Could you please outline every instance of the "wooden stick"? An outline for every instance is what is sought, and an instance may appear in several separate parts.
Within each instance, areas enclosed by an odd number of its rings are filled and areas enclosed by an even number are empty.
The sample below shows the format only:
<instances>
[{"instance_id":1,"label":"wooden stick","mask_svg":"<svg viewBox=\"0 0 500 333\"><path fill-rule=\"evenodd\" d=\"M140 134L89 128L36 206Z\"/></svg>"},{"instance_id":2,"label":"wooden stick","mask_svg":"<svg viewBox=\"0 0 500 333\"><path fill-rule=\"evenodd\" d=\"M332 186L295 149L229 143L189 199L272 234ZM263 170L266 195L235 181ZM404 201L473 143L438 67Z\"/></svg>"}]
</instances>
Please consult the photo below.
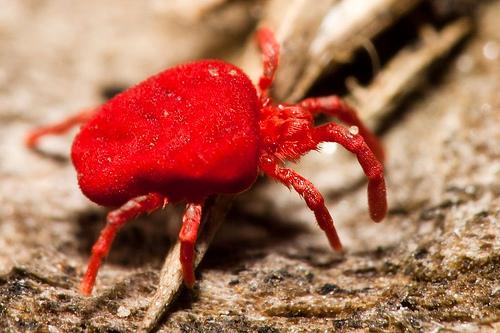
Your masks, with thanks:
<instances>
[{"instance_id":1,"label":"wooden stick","mask_svg":"<svg viewBox=\"0 0 500 333\"><path fill-rule=\"evenodd\" d=\"M141 332L151 332L156 329L160 321L182 288L183 281L182 274L182 270L179 258L180 254L180 243L178 240L174 246L167 255L161 273L158 288L151 300L149 308L147 310L141 326ZM211 203L207 201L204 210L202 225L196 247L195 269L199 265L205 254L215 234L224 220L233 198L232 196L217 196Z\"/></svg>"}]
</instances>

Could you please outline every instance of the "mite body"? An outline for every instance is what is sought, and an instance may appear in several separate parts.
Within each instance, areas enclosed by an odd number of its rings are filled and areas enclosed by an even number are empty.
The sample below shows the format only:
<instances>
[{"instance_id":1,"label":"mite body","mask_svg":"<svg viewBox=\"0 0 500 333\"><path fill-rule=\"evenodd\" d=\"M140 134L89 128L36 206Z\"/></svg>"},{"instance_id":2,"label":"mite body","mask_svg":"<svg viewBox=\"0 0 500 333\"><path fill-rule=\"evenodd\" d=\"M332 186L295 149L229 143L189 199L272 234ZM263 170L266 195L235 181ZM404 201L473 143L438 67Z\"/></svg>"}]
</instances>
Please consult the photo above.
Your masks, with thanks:
<instances>
[{"instance_id":1,"label":"mite body","mask_svg":"<svg viewBox=\"0 0 500 333\"><path fill-rule=\"evenodd\" d=\"M155 193L165 196L171 202L185 201L192 202L202 202L207 196L217 193L238 193L249 187L256 178L260 145L259 124L259 103L256 90L246 75L233 65L217 60L206 60L178 66L164 71L121 93L96 110L95 116L82 127L72 146L72 160L78 173L79 184L84 194L93 201L103 206L120 206L134 197Z\"/></svg>"}]
</instances>

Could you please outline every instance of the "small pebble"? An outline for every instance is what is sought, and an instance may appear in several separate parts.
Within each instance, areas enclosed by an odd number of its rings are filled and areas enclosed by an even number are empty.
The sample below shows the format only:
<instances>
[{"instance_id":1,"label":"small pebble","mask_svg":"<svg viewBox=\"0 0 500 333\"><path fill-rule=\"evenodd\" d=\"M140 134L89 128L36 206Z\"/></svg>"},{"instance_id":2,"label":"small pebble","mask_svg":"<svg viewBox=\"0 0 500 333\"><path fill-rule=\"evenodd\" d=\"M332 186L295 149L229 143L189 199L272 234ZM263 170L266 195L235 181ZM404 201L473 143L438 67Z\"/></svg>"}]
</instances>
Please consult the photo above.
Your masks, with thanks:
<instances>
[{"instance_id":1,"label":"small pebble","mask_svg":"<svg viewBox=\"0 0 500 333\"><path fill-rule=\"evenodd\" d=\"M48 325L48 331L51 333L60 333L60 330L56 327L52 325Z\"/></svg>"},{"instance_id":2,"label":"small pebble","mask_svg":"<svg viewBox=\"0 0 500 333\"><path fill-rule=\"evenodd\" d=\"M350 134L354 135L358 135L359 131L359 128L356 126L350 126L349 130Z\"/></svg>"},{"instance_id":3,"label":"small pebble","mask_svg":"<svg viewBox=\"0 0 500 333\"><path fill-rule=\"evenodd\" d=\"M493 60L497 59L500 54L500 44L494 41L490 41L486 43L485 43L483 47L483 54L485 58L489 60Z\"/></svg>"},{"instance_id":4,"label":"small pebble","mask_svg":"<svg viewBox=\"0 0 500 333\"><path fill-rule=\"evenodd\" d=\"M117 311L117 316L122 318L127 317L130 315L130 310L127 308L123 306L120 306Z\"/></svg>"}]
</instances>

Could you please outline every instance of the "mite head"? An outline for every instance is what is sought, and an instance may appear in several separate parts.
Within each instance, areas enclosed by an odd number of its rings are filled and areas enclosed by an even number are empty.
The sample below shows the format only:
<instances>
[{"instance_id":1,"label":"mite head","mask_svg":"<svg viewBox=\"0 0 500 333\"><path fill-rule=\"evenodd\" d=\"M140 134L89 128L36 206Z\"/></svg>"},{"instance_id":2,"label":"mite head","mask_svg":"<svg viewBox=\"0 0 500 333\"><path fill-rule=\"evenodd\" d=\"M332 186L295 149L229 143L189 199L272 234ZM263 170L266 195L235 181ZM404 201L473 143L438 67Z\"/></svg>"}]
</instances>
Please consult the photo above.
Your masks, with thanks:
<instances>
[{"instance_id":1,"label":"mite head","mask_svg":"<svg viewBox=\"0 0 500 333\"><path fill-rule=\"evenodd\" d=\"M315 145L311 137L311 131L313 127L313 118L310 112L305 111L300 106L279 104L275 106L269 106L262 108L261 113L260 126L261 138L264 150L282 160L296 160L303 154L304 148L314 149Z\"/></svg>"}]
</instances>

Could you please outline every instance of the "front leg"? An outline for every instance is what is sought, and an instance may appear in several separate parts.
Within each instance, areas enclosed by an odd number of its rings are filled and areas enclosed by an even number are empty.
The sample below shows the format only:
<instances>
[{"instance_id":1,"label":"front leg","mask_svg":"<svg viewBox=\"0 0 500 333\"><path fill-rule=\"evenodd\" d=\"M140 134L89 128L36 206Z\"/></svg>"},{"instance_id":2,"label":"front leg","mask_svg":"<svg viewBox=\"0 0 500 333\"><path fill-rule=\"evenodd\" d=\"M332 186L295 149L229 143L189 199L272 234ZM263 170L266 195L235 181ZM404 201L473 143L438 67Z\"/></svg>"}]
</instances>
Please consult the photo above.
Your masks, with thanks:
<instances>
[{"instance_id":1,"label":"front leg","mask_svg":"<svg viewBox=\"0 0 500 333\"><path fill-rule=\"evenodd\" d=\"M262 27L257 30L256 37L258 46L262 53L263 63L263 72L259 80L258 86L259 88L259 96L263 105L267 105L270 102L269 97L269 89L274 79L279 60L279 55L280 47L275 38L274 34L269 28Z\"/></svg>"},{"instance_id":2,"label":"front leg","mask_svg":"<svg viewBox=\"0 0 500 333\"><path fill-rule=\"evenodd\" d=\"M107 256L117 232L130 220L136 217L140 214L153 211L163 206L167 203L167 199L163 195L152 193L147 195L134 198L129 201L119 208L111 212L107 216L107 221L106 225L102 230L98 239L92 247L92 254L89 262L88 267L80 286L81 293L85 295L90 295L92 291L95 282L96 276L103 259Z\"/></svg>"},{"instance_id":3,"label":"front leg","mask_svg":"<svg viewBox=\"0 0 500 333\"><path fill-rule=\"evenodd\" d=\"M334 95L325 97L309 98L305 99L298 103L297 105L307 110L313 114L324 113L337 118L341 121L350 126L356 126L364 140L380 162L384 163L384 152L382 146L377 138L364 124L358 116L355 110L340 98Z\"/></svg>"},{"instance_id":4,"label":"front leg","mask_svg":"<svg viewBox=\"0 0 500 333\"><path fill-rule=\"evenodd\" d=\"M377 158L364 140L363 136L357 134L353 134L346 128L333 122L314 128L313 137L317 144L325 141L338 143L357 156L358 161L362 168L368 179L368 201L371 219L377 222L381 221L385 217L387 210L387 206L386 189L384 175L384 169L382 164Z\"/></svg>"},{"instance_id":5,"label":"front leg","mask_svg":"<svg viewBox=\"0 0 500 333\"><path fill-rule=\"evenodd\" d=\"M341 250L342 246L334 225L333 220L325 205L324 200L320 192L316 189L312 183L294 171L290 169L282 167L273 159L267 156L263 156L260 161L260 169L267 175L272 178L277 180L288 187L292 186L299 195L303 197L307 205L314 213L318 224L325 233L332 248L336 250Z\"/></svg>"}]
</instances>

